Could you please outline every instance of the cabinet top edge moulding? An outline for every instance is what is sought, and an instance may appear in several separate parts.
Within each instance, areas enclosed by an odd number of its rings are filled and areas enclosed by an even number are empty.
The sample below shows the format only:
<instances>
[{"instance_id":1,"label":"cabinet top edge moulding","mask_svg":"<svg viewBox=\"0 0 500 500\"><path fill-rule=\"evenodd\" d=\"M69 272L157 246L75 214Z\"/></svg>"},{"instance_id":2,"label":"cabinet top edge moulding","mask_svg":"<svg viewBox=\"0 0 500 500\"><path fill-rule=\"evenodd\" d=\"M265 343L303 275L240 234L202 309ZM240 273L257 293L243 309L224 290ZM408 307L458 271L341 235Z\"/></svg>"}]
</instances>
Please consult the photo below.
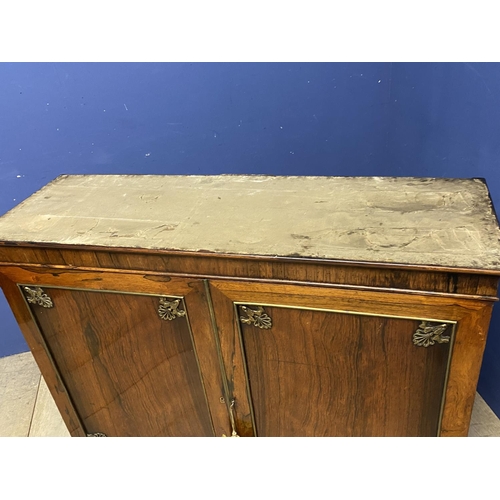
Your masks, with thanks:
<instances>
[{"instance_id":1,"label":"cabinet top edge moulding","mask_svg":"<svg viewBox=\"0 0 500 500\"><path fill-rule=\"evenodd\" d=\"M500 229L485 181L481 179L458 179L403 177L337 177L238 175L192 176L162 175L64 175L57 178L0 218L0 245L80 246L228 255L249 257L322 260L365 264L427 268L500 275Z\"/></svg>"}]
</instances>

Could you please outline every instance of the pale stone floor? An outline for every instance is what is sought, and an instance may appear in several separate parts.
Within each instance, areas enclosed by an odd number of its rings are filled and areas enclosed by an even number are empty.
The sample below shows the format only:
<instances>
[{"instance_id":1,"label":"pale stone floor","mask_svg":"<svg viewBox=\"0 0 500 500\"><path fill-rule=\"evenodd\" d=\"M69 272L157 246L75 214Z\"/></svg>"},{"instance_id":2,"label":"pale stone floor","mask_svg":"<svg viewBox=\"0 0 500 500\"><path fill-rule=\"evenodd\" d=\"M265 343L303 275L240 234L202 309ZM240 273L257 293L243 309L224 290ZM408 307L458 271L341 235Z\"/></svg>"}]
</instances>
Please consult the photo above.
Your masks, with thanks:
<instances>
[{"instance_id":1,"label":"pale stone floor","mask_svg":"<svg viewBox=\"0 0 500 500\"><path fill-rule=\"evenodd\" d=\"M0 359L0 437L65 437L69 434L34 360L30 352L16 355ZM500 421L484 401L477 393L473 412L469 435L471 437L500 437Z\"/></svg>"}]
</instances>

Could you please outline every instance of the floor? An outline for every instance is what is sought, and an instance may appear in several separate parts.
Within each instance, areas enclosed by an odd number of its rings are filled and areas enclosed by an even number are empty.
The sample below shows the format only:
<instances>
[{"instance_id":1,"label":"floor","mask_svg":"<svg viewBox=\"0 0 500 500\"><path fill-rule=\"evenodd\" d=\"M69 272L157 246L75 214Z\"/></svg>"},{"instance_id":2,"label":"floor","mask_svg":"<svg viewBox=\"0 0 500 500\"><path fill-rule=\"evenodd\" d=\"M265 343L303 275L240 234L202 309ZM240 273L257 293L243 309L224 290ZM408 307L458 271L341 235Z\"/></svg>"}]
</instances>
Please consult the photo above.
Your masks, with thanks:
<instances>
[{"instance_id":1,"label":"floor","mask_svg":"<svg viewBox=\"0 0 500 500\"><path fill-rule=\"evenodd\" d=\"M67 437L69 434L34 360L31 353L23 353L8 357L0 358L0 437ZM473 411L469 437L500 437L500 421L484 401L477 393Z\"/></svg>"}]
</instances>

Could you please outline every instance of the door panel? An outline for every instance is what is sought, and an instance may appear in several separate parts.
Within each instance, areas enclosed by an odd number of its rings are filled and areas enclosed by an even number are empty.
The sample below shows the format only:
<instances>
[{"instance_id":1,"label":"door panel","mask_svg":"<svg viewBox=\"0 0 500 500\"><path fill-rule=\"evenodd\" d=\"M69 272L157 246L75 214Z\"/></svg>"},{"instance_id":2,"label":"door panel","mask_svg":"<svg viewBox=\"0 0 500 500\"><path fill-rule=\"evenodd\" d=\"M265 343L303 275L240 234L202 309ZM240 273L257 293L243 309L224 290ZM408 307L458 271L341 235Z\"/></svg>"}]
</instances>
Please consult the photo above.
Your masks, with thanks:
<instances>
[{"instance_id":1,"label":"door panel","mask_svg":"<svg viewBox=\"0 0 500 500\"><path fill-rule=\"evenodd\" d=\"M109 436L213 436L213 430L189 325L189 313L182 298L175 304L163 304L163 320L160 316L159 308L161 304L159 296L46 287L42 289L50 298L54 307L44 307L34 302L30 307L85 428L90 433L103 433ZM23 292L29 301L30 296L23 286ZM168 297L167 301L172 302L176 297Z\"/></svg>"},{"instance_id":2,"label":"door panel","mask_svg":"<svg viewBox=\"0 0 500 500\"><path fill-rule=\"evenodd\" d=\"M272 328L266 329L242 323L241 330L257 432L258 436L437 436L450 344L436 344L429 349L415 346L411 338L420 325L418 321L402 319L276 307L265 307L265 312L272 320Z\"/></svg>"},{"instance_id":3,"label":"door panel","mask_svg":"<svg viewBox=\"0 0 500 500\"><path fill-rule=\"evenodd\" d=\"M235 405L236 427L241 436L421 436L460 435L469 411L464 396L464 366L461 361L470 345L485 329L475 321L486 305L472 300L436 296L432 298L395 292L349 290L326 287L285 285L212 280L210 284L220 338L221 353ZM450 407L460 418L460 431L442 423L450 421ZM452 349L455 361L450 363Z\"/></svg>"}]
</instances>

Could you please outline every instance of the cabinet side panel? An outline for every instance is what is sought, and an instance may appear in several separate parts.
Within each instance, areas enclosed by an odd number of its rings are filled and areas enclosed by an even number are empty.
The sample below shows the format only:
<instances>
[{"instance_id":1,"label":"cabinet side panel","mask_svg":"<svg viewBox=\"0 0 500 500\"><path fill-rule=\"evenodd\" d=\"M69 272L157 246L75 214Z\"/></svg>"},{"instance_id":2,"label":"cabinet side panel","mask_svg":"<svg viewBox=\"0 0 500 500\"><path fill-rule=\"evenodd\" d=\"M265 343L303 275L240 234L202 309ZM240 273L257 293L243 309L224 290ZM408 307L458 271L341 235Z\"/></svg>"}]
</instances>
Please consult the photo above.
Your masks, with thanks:
<instances>
[{"instance_id":1,"label":"cabinet side panel","mask_svg":"<svg viewBox=\"0 0 500 500\"><path fill-rule=\"evenodd\" d=\"M31 308L60 371L86 429L90 433L101 432L109 436L212 436L213 431L186 316L184 303L181 299L166 315L174 318L161 319L159 315L159 297L131 294L51 288L44 288L54 305L50 309L34 303Z\"/></svg>"},{"instance_id":2,"label":"cabinet side panel","mask_svg":"<svg viewBox=\"0 0 500 500\"><path fill-rule=\"evenodd\" d=\"M418 321L402 319L265 306L265 312L272 320L272 328L260 329L251 324L242 324L242 335L258 436L437 436L450 344L436 344L426 348L413 345L412 338L419 325ZM453 325L448 325L450 334Z\"/></svg>"}]
</instances>

